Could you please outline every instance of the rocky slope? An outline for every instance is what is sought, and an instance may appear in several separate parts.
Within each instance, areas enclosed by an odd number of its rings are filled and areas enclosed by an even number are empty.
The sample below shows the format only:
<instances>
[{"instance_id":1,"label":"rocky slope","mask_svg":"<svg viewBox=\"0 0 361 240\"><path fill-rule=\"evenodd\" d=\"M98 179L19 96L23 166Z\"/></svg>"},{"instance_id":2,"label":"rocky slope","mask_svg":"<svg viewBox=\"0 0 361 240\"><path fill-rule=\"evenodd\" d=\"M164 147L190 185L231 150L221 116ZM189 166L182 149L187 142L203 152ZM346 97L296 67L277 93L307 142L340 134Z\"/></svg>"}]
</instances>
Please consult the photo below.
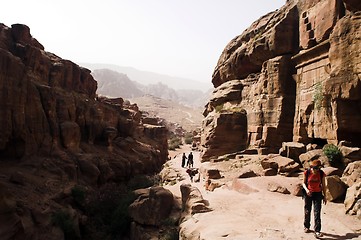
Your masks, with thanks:
<instances>
[{"instance_id":1,"label":"rocky slope","mask_svg":"<svg viewBox=\"0 0 361 240\"><path fill-rule=\"evenodd\" d=\"M203 158L206 160L216 156L253 147L260 149L262 153L278 152L283 142L296 141L304 144L315 143L322 145L328 143L336 144L343 140L354 146L361 146L361 120L360 107L361 97L360 40L359 33L361 29L360 5L357 1L343 0L290 0L280 9L264 16L255 22L239 36L235 37L225 48L214 71L212 82L215 88L213 95L204 112L202 144L204 148Z\"/></svg>"},{"instance_id":2,"label":"rocky slope","mask_svg":"<svg viewBox=\"0 0 361 240\"><path fill-rule=\"evenodd\" d=\"M136 103L142 111L146 112L149 116L153 117L157 116L165 121L168 128L170 132L176 133L183 128L183 131L191 132L195 130L200 128L202 121L203 117L200 109L195 108L187 107L181 104L160 98L149 95L143 95L145 96L130 99L131 103Z\"/></svg>"},{"instance_id":3,"label":"rocky slope","mask_svg":"<svg viewBox=\"0 0 361 240\"><path fill-rule=\"evenodd\" d=\"M91 227L86 211L77 202L74 194L86 192L94 193L112 183L120 184L139 174L152 174L158 172L167 158L167 131L165 127L156 125L157 121L143 119L137 105L125 105L122 99L96 98L97 83L88 70L44 50L43 46L30 34L30 30L26 25L15 24L10 27L0 24L0 188L0 239L63 239L67 237L66 222L62 217L63 231L54 223L54 214L66 212L73 224L74 237L79 238L86 226ZM107 193L118 192L118 188ZM105 199L103 194L99 199ZM81 187L81 191L74 187Z\"/></svg>"}]
</instances>

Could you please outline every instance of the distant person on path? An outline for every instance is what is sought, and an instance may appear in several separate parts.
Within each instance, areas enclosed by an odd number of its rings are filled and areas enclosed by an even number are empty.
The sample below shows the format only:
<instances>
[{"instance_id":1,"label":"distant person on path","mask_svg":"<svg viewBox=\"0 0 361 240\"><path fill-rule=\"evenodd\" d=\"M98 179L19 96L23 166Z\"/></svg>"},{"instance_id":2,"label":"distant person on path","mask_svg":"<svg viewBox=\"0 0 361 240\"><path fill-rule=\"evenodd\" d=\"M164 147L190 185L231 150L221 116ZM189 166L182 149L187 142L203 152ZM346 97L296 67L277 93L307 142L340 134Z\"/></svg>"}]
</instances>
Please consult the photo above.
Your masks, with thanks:
<instances>
[{"instance_id":1,"label":"distant person on path","mask_svg":"<svg viewBox=\"0 0 361 240\"><path fill-rule=\"evenodd\" d=\"M322 237L323 235L321 232L321 213L322 199L325 205L327 202L325 195L325 173L321 169L321 160L315 160L310 163L311 168L304 171L304 178L302 186L304 190L304 232L306 233L310 232L310 225L312 204L314 208L313 210L314 214L314 233L316 238Z\"/></svg>"},{"instance_id":2,"label":"distant person on path","mask_svg":"<svg viewBox=\"0 0 361 240\"><path fill-rule=\"evenodd\" d=\"M193 159L193 155L191 151L188 156L188 159L187 166L193 168L193 163L194 165Z\"/></svg>"},{"instance_id":3,"label":"distant person on path","mask_svg":"<svg viewBox=\"0 0 361 240\"><path fill-rule=\"evenodd\" d=\"M186 161L187 157L186 157L185 153L183 153L182 158L182 163L181 164L182 168L185 167L186 163Z\"/></svg>"}]
</instances>

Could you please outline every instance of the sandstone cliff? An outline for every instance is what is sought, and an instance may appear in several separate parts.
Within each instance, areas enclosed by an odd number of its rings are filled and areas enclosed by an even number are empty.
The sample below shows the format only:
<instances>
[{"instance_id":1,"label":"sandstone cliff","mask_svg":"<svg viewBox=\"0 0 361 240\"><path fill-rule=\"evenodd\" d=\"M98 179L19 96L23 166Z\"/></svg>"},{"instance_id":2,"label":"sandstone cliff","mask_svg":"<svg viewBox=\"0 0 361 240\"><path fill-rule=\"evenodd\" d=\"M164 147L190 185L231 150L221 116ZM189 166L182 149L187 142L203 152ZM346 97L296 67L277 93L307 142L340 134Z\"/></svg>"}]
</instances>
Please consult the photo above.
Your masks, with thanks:
<instances>
[{"instance_id":1,"label":"sandstone cliff","mask_svg":"<svg viewBox=\"0 0 361 240\"><path fill-rule=\"evenodd\" d=\"M96 98L97 83L88 70L44 50L43 46L31 36L29 27L15 23L10 28L0 23L0 180L0 239L62 239L49 220L51 215L57 210L66 207L69 211L73 211L74 223L80 224L81 215L65 197L69 197L69 190L76 185L82 185L86 190L94 189L110 182L123 182L139 174L150 174L158 172L167 158L167 130L163 126L143 123L141 114L136 105L125 106L121 98L116 99Z\"/></svg>"},{"instance_id":2,"label":"sandstone cliff","mask_svg":"<svg viewBox=\"0 0 361 240\"><path fill-rule=\"evenodd\" d=\"M207 105L204 114L202 144L204 148L203 157L205 161L223 154L240 151L248 148L257 147L262 153L277 152L283 142L318 143L337 143L344 139L354 146L361 146L361 107L361 67L361 42L360 35L361 29L360 2L351 0L290 0L280 9L264 16L255 22L239 36L235 37L225 48L213 73L212 82L215 88L212 98Z\"/></svg>"}]
</instances>

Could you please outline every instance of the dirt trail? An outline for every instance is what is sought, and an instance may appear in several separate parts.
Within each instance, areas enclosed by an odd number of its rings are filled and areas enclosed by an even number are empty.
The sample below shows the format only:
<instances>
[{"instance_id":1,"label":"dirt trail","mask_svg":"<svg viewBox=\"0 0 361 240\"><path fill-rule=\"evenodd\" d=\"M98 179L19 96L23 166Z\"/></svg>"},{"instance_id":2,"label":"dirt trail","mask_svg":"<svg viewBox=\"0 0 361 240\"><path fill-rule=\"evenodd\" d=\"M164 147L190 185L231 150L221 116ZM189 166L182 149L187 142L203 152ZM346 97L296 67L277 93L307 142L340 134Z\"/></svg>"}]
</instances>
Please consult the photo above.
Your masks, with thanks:
<instances>
[{"instance_id":1,"label":"dirt trail","mask_svg":"<svg viewBox=\"0 0 361 240\"><path fill-rule=\"evenodd\" d=\"M303 202L302 198L291 195L269 192L267 186L269 182L283 182L285 184L295 184L300 180L296 178L287 178L282 176L260 177L242 179L243 183L258 191L246 194L224 188L219 188L212 192L204 190L204 182L196 183L191 183L190 179L185 168L181 168L181 155L184 151L187 156L190 151L189 146L186 146L176 152L173 152L172 159L167 163L183 175L186 179L173 186L168 186L175 196L181 196L179 186L183 183L190 183L201 191L204 199L208 200L213 211L205 213L197 214L193 215L195 222L190 228L198 230L201 234L201 239L210 240L233 239L231 240L246 239L314 239L313 233L303 233ZM322 231L324 235L321 239L361 239L361 221L353 216L344 215L344 205L330 202L322 206ZM200 167L199 152L193 152L195 167ZM311 219L311 229L313 225L313 219ZM222 172L222 176L228 173Z\"/></svg>"}]
</instances>

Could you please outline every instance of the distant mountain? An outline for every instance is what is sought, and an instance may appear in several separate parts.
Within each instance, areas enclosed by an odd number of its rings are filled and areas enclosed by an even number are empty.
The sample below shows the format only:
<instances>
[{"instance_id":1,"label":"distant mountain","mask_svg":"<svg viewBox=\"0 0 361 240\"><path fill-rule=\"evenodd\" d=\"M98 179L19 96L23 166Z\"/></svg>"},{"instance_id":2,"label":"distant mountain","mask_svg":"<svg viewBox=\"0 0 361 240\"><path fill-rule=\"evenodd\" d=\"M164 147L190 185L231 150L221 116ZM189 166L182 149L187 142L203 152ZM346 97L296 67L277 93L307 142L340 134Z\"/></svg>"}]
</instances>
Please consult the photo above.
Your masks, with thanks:
<instances>
[{"instance_id":1,"label":"distant mountain","mask_svg":"<svg viewBox=\"0 0 361 240\"><path fill-rule=\"evenodd\" d=\"M98 94L109 97L116 98L116 97L129 98L139 97L145 94L138 87L136 82L132 81L124 74L114 71L107 69L97 69L91 72L91 73L94 78L98 83L97 95Z\"/></svg>"},{"instance_id":2,"label":"distant mountain","mask_svg":"<svg viewBox=\"0 0 361 240\"><path fill-rule=\"evenodd\" d=\"M199 90L187 89L180 90L176 90L160 82L153 84L145 85L131 79L126 74L115 71L108 69L94 69L91 73L94 78L98 83L98 87L97 94L113 98L120 97L131 100L129 99L140 97L144 95L151 95L166 100L170 100L177 103L197 108L201 108L208 102L210 95L210 90L206 93Z\"/></svg>"},{"instance_id":3,"label":"distant mountain","mask_svg":"<svg viewBox=\"0 0 361 240\"><path fill-rule=\"evenodd\" d=\"M208 91L212 87L211 80L207 83L193 80L185 78L176 77L152 72L139 70L131 67L127 67L114 65L110 64L86 63L79 63L79 65L83 66L91 70L100 69L111 69L111 70L126 74L130 79L139 83L143 85L156 84L160 82L176 90L185 89L201 90L204 93Z\"/></svg>"}]
</instances>

